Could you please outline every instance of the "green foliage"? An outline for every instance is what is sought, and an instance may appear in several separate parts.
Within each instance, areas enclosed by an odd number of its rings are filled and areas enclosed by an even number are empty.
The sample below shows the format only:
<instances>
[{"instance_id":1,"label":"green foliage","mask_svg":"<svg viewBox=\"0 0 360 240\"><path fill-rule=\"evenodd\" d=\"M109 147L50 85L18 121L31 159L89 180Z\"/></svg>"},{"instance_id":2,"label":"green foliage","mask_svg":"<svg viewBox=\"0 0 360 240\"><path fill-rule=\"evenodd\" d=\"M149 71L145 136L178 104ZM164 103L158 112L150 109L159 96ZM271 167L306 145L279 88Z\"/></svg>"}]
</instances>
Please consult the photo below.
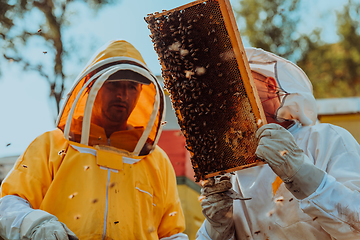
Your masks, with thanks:
<instances>
[{"instance_id":1,"label":"green foliage","mask_svg":"<svg viewBox=\"0 0 360 240\"><path fill-rule=\"evenodd\" d=\"M246 25L241 31L241 35L248 38L251 45L274 53L295 62L306 72L313 84L315 98L324 98L360 96L360 39L359 18L360 4L353 1L349 0L342 10L337 13L337 32L341 40L334 44L325 43L320 36L322 29L316 29L308 35L298 33L297 28L301 17L308 17L306 13L300 14L299 8L299 1L287 0L277 0L273 1L261 0L240 0L241 8L235 11L239 19L244 19Z\"/></svg>"},{"instance_id":2,"label":"green foliage","mask_svg":"<svg viewBox=\"0 0 360 240\"><path fill-rule=\"evenodd\" d=\"M334 44L325 44L313 43L309 49L304 53L302 59L297 63L307 74L312 81L314 88L314 93L315 97L320 98L348 97L353 96L360 96L360 42L358 13L360 8L360 4L352 2L351 0L345 5L343 10L337 13L337 24L338 34L340 37L340 41Z\"/></svg>"},{"instance_id":3,"label":"green foliage","mask_svg":"<svg viewBox=\"0 0 360 240\"><path fill-rule=\"evenodd\" d=\"M270 1L266 0L242 0L239 9L235 9L236 16L246 24L240 31L242 36L246 36L252 45L274 53L286 58L292 58L294 54L294 50L299 48L300 40L300 36L296 34L295 30L300 16L298 12L299 0L293 0L289 1L277 0Z\"/></svg>"},{"instance_id":4,"label":"green foliage","mask_svg":"<svg viewBox=\"0 0 360 240\"><path fill-rule=\"evenodd\" d=\"M330 45L326 44L313 49L305 54L302 60L297 63L307 74L309 78L312 81L314 89L314 96L317 98L325 98L340 97L351 96L354 94L349 94L356 90L345 80L347 73L346 74L347 69L346 62L343 60L347 57L344 50L340 43Z\"/></svg>"}]
</instances>

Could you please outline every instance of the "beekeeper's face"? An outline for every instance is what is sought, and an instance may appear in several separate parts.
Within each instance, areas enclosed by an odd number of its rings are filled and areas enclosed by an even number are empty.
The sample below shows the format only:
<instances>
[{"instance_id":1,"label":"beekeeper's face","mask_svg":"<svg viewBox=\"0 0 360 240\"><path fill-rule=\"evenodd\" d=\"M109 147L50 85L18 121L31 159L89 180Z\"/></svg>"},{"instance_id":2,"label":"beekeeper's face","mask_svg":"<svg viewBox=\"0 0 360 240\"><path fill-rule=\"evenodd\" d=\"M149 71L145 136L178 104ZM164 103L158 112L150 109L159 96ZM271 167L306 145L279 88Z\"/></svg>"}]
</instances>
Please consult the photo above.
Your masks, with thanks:
<instances>
[{"instance_id":1,"label":"beekeeper's face","mask_svg":"<svg viewBox=\"0 0 360 240\"><path fill-rule=\"evenodd\" d=\"M288 128L294 122L287 120L281 122L277 121L276 116L276 110L281 106L281 101L279 95L279 89L276 81L274 78L265 76L256 72L252 71L252 75L258 92L259 97L263 107L267 122L268 123L276 123L286 128Z\"/></svg>"},{"instance_id":2,"label":"beekeeper's face","mask_svg":"<svg viewBox=\"0 0 360 240\"><path fill-rule=\"evenodd\" d=\"M266 118L268 123L278 123L275 119L275 113L278 108L279 108L280 104L280 100L277 93L277 84L275 79L271 77L267 77L263 75L256 72L252 71L252 73L256 87L265 113Z\"/></svg>"},{"instance_id":3,"label":"beekeeper's face","mask_svg":"<svg viewBox=\"0 0 360 240\"><path fill-rule=\"evenodd\" d=\"M127 120L135 107L137 103L142 89L142 85L136 82L130 81L115 81L111 80L105 82L99 91L97 96L95 100L93 114L92 122L104 128L111 127L119 126L120 129L116 130L126 130Z\"/></svg>"}]
</instances>

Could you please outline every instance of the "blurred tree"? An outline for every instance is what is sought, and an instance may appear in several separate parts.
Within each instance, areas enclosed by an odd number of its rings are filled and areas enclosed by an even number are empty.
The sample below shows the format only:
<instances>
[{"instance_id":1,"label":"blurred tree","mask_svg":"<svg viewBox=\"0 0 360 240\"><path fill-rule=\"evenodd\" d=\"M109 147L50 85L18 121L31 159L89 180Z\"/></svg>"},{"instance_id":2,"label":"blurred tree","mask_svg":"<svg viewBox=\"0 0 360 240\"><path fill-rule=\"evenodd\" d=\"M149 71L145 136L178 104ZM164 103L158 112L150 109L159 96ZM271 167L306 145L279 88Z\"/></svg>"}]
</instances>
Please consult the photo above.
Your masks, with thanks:
<instances>
[{"instance_id":1,"label":"blurred tree","mask_svg":"<svg viewBox=\"0 0 360 240\"><path fill-rule=\"evenodd\" d=\"M301 36L296 31L297 24L300 16L298 9L299 5L299 0L275 0L271 1L265 0L240 0L240 8L234 9L236 17L243 23L240 32L242 36L247 38L251 45L274 53L285 58L290 59L294 58L300 45Z\"/></svg>"},{"instance_id":2,"label":"blurred tree","mask_svg":"<svg viewBox=\"0 0 360 240\"><path fill-rule=\"evenodd\" d=\"M299 8L300 0L277 0L273 1L261 0L239 0L241 8L235 9L235 13L239 20L244 23L240 31L242 36L247 38L251 45L274 53L290 60L296 63L306 72L313 84L315 98L322 98L360 96L360 41L359 14L360 4L352 0L349 0L342 10L337 13L337 32L340 37L340 41L334 44L325 43L321 38L321 29L315 29L307 35L301 34L297 31L298 24L302 14Z\"/></svg>"},{"instance_id":3,"label":"blurred tree","mask_svg":"<svg viewBox=\"0 0 360 240\"><path fill-rule=\"evenodd\" d=\"M14 25L12 20L9 16L8 12L13 12L15 6L8 4L8 1L6 0L0 0L0 35L3 40L5 39L6 34L10 28Z\"/></svg>"},{"instance_id":4,"label":"blurred tree","mask_svg":"<svg viewBox=\"0 0 360 240\"><path fill-rule=\"evenodd\" d=\"M360 4L353 1L349 0L342 10L337 13L337 32L341 40L334 44L327 44L314 42L309 45L309 49L304 53L302 58L298 61L298 65L304 70L312 81L314 88L314 95L318 98L360 96L360 39L359 16Z\"/></svg>"},{"instance_id":5,"label":"blurred tree","mask_svg":"<svg viewBox=\"0 0 360 240\"><path fill-rule=\"evenodd\" d=\"M64 40L63 36L64 30L72 23L67 19L77 12L70 8L72 2L82 2L96 12L104 5L111 4L115 2L114 0L80 0L76 1L70 0L0 0L0 46L3 50L2 57L10 61L22 64L24 70L36 70L49 83L50 89L50 97L55 99L58 114L60 107L60 101L64 92L66 77L64 71L64 62L70 50L64 49ZM41 39L43 45L50 49L53 57L53 70L49 71L49 63L39 62L27 59L24 48L34 39ZM30 24L39 26L35 29L29 27ZM41 15L39 23L34 19L38 19ZM47 50L42 53L47 54Z\"/></svg>"}]
</instances>

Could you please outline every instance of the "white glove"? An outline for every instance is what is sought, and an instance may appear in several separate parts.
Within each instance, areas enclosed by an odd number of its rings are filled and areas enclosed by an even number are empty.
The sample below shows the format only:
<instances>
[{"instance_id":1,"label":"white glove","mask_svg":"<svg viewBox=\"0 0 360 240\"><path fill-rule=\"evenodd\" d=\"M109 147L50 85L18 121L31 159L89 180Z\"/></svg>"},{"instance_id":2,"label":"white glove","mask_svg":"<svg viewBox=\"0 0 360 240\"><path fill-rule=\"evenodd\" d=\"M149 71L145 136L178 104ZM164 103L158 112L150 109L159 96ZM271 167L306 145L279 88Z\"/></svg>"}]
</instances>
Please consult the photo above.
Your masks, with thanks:
<instances>
[{"instance_id":1,"label":"white glove","mask_svg":"<svg viewBox=\"0 0 360 240\"><path fill-rule=\"evenodd\" d=\"M313 165L304 153L297 145L294 138L289 131L277 124L272 123L263 126L256 131L256 135L259 139L259 144L255 154L260 158L267 162L272 169L283 181L288 190L298 199L303 199L314 193L321 183L326 172L324 172Z\"/></svg>"},{"instance_id":2,"label":"white glove","mask_svg":"<svg viewBox=\"0 0 360 240\"><path fill-rule=\"evenodd\" d=\"M213 240L218 239L229 239L233 236L235 231L233 217L233 199L249 200L243 198L233 190L231 189L232 187L229 176L223 175L216 178L210 178L206 181L201 190L201 196L205 198L201 201L202 211L207 220L205 223L206 230L208 234Z\"/></svg>"},{"instance_id":3,"label":"white glove","mask_svg":"<svg viewBox=\"0 0 360 240\"><path fill-rule=\"evenodd\" d=\"M51 240L78 240L75 234L64 224L58 221L58 219L53 215L41 210L34 210L25 217L20 227L20 235L21 239L42 240L42 239Z\"/></svg>"}]
</instances>

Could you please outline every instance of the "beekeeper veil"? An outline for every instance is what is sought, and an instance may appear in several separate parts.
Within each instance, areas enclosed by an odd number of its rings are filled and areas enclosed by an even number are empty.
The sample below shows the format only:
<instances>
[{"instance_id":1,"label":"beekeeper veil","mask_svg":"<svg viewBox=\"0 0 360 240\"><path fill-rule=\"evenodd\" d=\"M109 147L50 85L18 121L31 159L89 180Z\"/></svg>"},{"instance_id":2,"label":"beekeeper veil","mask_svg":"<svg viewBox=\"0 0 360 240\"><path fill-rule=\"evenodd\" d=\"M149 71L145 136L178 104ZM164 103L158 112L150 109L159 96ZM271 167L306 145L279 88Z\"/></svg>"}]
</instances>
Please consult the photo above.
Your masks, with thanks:
<instances>
[{"instance_id":1,"label":"beekeeper veil","mask_svg":"<svg viewBox=\"0 0 360 240\"><path fill-rule=\"evenodd\" d=\"M163 119L165 115L164 95L156 78L147 67L142 57L135 47L123 40L116 40L108 43L97 52L77 78L65 101L57 121L58 128L62 130L66 139L72 142L73 145L77 143L91 147L121 150L132 156L142 156L150 153L155 147L159 138L162 128ZM117 132L108 137L103 129L98 125L94 124L93 117L97 107L94 103L99 91L105 83L111 82L130 81L143 85L136 104L127 119L128 126L132 126L131 131Z\"/></svg>"},{"instance_id":2,"label":"beekeeper veil","mask_svg":"<svg viewBox=\"0 0 360 240\"><path fill-rule=\"evenodd\" d=\"M277 81L280 93L281 103L275 114L276 119L280 122L284 121L284 119L289 120L297 120L303 125L313 125L316 123L317 115L316 101L313 95L313 90L312 85L306 74L295 64L287 60L269 52L256 48L245 48L247 57L250 65L251 70L255 71L268 77L272 77Z\"/></svg>"}]
</instances>

